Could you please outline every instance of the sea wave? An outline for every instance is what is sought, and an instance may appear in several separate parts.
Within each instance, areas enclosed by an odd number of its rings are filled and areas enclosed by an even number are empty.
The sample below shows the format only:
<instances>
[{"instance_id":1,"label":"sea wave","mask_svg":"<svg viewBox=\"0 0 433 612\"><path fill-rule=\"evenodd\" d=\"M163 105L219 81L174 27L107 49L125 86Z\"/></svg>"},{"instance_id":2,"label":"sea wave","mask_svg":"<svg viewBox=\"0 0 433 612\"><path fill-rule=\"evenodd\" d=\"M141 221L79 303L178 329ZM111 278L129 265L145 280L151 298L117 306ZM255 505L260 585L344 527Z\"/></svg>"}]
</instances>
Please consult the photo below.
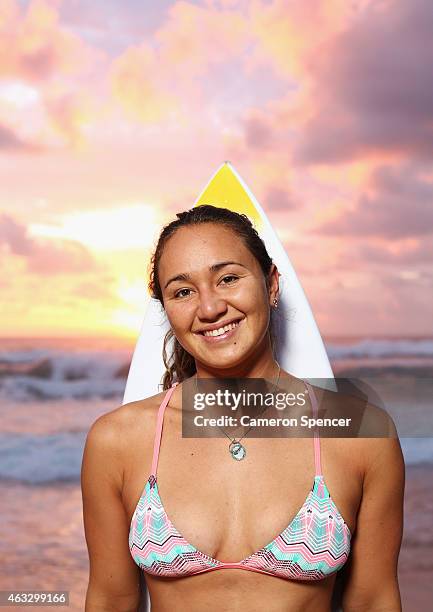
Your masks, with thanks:
<instances>
[{"instance_id":1,"label":"sea wave","mask_svg":"<svg viewBox=\"0 0 433 612\"><path fill-rule=\"evenodd\" d=\"M132 351L118 349L114 350L87 350L71 347L66 348L60 347L43 348L36 346L34 348L10 347L6 350L0 351L0 398L20 402L68 399L88 400L97 399L111 399L117 402L122 398L129 369ZM420 368L418 375L431 375L433 362L433 339L360 339L348 341L331 341L326 343L326 348L335 373L345 368L349 368L352 376L358 367L381 368L384 375L388 368L404 367L411 368ZM360 370L361 374L366 375L366 371ZM423 367L430 368L424 371Z\"/></svg>"},{"instance_id":2,"label":"sea wave","mask_svg":"<svg viewBox=\"0 0 433 612\"><path fill-rule=\"evenodd\" d=\"M330 359L370 358L387 357L433 357L433 339L367 339L369 338L348 343L330 342L325 344Z\"/></svg>"},{"instance_id":3,"label":"sea wave","mask_svg":"<svg viewBox=\"0 0 433 612\"><path fill-rule=\"evenodd\" d=\"M66 432L44 435L20 434L0 434L0 479L5 480L11 479L31 484L39 484L54 481L79 481L83 450L87 432L81 432Z\"/></svg>"},{"instance_id":4,"label":"sea wave","mask_svg":"<svg viewBox=\"0 0 433 612\"><path fill-rule=\"evenodd\" d=\"M53 349L35 349L31 350L0 352L0 397L19 401L71 399L117 399L122 397L129 368L129 356L123 352L114 352L106 353L101 351L87 352L64 351Z\"/></svg>"}]
</instances>

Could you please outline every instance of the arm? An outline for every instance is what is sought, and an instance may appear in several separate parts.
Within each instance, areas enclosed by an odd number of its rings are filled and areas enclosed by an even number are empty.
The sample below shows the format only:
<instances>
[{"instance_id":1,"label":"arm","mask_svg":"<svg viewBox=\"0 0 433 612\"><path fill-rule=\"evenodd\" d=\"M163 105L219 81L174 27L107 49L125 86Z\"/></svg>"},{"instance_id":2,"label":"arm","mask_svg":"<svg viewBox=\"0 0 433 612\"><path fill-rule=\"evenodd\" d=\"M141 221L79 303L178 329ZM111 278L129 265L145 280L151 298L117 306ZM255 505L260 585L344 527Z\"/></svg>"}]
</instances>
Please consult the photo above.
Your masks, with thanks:
<instances>
[{"instance_id":1,"label":"arm","mask_svg":"<svg viewBox=\"0 0 433 612\"><path fill-rule=\"evenodd\" d=\"M366 457L367 463L364 475L363 494L358 514L356 531L353 539L345 589L343 595L343 612L401 612L401 602L397 576L397 565L402 536L403 522L404 463L399 440L395 438L375 438L366 440Z\"/></svg>"},{"instance_id":2,"label":"arm","mask_svg":"<svg viewBox=\"0 0 433 612\"><path fill-rule=\"evenodd\" d=\"M128 542L129 524L121 499L123 476L122 450L120 446L122 438L119 420L114 411L97 419L88 433L84 451L81 474L84 525L90 565L89 581L84 612L135 612L139 604L139 571L130 554Z\"/></svg>"}]
</instances>

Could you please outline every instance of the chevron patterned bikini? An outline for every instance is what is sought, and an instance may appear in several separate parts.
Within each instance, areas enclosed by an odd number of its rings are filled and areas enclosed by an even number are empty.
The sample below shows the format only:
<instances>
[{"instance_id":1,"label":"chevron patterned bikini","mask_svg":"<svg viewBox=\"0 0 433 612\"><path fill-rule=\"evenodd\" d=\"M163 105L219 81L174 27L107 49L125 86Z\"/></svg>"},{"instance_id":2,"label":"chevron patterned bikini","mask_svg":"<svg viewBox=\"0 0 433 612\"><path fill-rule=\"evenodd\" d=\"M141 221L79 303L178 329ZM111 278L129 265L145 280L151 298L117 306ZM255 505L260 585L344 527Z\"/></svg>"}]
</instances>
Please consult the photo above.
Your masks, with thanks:
<instances>
[{"instance_id":1,"label":"chevron patterned bikini","mask_svg":"<svg viewBox=\"0 0 433 612\"><path fill-rule=\"evenodd\" d=\"M349 557L351 533L332 499L325 483L321 468L319 431L314 434L315 474L313 485L302 506L290 523L279 535L261 549L238 562L222 562L198 550L185 539L171 522L165 511L159 494L157 480L157 467L165 409L176 386L177 381L167 392L159 408L157 422L151 473L145 485L132 517L129 534L129 547L133 559L144 572L156 576L178 578L216 570L232 568L258 572L286 579L309 581L320 580L340 570ZM317 399L310 384L305 382L312 402L314 418L318 413Z\"/></svg>"}]
</instances>

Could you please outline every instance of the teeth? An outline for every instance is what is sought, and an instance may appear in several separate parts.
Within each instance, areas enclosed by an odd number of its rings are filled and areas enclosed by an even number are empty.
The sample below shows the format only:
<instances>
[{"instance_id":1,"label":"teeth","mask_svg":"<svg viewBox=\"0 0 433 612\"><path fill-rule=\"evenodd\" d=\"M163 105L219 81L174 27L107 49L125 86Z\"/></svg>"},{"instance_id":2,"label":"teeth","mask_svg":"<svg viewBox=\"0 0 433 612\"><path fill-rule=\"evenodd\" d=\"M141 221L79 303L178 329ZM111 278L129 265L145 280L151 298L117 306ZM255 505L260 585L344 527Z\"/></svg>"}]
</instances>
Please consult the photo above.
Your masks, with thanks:
<instances>
[{"instance_id":1,"label":"teeth","mask_svg":"<svg viewBox=\"0 0 433 612\"><path fill-rule=\"evenodd\" d=\"M213 336L213 337L221 335L227 331L233 329L239 325L239 322L235 322L227 325L223 327L216 330L213 330L204 332L205 337L206 336Z\"/></svg>"}]
</instances>

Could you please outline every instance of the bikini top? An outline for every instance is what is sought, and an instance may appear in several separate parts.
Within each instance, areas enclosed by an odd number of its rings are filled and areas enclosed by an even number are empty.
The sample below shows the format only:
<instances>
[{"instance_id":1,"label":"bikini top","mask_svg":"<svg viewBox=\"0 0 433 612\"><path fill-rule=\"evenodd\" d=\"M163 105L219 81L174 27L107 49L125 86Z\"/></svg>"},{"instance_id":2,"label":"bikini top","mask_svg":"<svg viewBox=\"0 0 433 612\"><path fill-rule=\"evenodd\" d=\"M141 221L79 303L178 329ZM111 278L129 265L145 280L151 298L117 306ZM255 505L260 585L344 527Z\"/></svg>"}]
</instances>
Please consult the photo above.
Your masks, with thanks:
<instances>
[{"instance_id":1,"label":"bikini top","mask_svg":"<svg viewBox=\"0 0 433 612\"><path fill-rule=\"evenodd\" d=\"M129 550L136 564L146 573L156 576L178 578L216 570L233 568L258 572L286 579L310 581L323 579L341 569L349 557L351 533L332 499L325 483L321 468L319 435L316 427L314 435L315 475L313 485L300 509L284 530L259 550L238 562L223 562L203 553L185 539L168 517L161 500L157 482L157 467L165 409L177 383L176 381L167 392L159 408L158 414L151 472L132 516L129 534ZM314 418L318 413L317 399L310 384L305 382L312 402Z\"/></svg>"}]
</instances>

